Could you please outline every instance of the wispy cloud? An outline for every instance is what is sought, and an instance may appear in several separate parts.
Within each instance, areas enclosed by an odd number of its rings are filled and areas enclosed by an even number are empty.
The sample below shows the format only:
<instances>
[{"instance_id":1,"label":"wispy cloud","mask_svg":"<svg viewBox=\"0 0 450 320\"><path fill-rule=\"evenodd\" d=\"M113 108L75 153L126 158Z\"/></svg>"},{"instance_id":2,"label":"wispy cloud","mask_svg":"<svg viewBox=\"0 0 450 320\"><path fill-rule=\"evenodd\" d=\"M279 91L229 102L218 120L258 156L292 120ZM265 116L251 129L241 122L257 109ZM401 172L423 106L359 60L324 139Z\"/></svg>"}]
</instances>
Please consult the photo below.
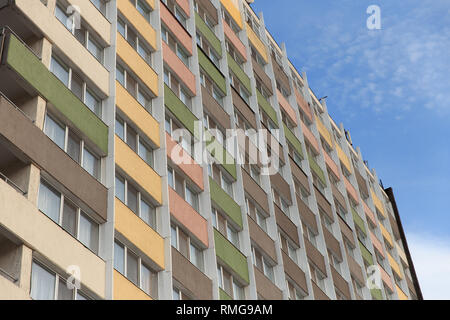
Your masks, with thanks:
<instances>
[{"instance_id":1,"label":"wispy cloud","mask_svg":"<svg viewBox=\"0 0 450 320\"><path fill-rule=\"evenodd\" d=\"M450 84L449 77L450 57L450 17L448 13L449 1L413 1L414 8L399 8L392 9L393 5L388 3L381 5L382 21L382 30L367 31L364 19L356 19L346 22L346 14L341 12L325 11L323 19L326 23L314 25L314 37L309 37L301 32L290 34L288 54L296 57L301 66L310 74L311 84L323 94L330 96L330 101L334 107L347 111L349 105L371 110L379 113L388 111L401 120L402 112L423 108L434 110L440 114L450 114ZM292 48L292 37L300 37L298 48ZM305 22L298 22L298 30L306 30ZM392 12L404 12L401 16Z\"/></svg>"},{"instance_id":2,"label":"wispy cloud","mask_svg":"<svg viewBox=\"0 0 450 320\"><path fill-rule=\"evenodd\" d=\"M407 238L409 246L421 289L425 299L450 299L450 238L439 238L430 234L418 233L407 233Z\"/></svg>"}]
</instances>

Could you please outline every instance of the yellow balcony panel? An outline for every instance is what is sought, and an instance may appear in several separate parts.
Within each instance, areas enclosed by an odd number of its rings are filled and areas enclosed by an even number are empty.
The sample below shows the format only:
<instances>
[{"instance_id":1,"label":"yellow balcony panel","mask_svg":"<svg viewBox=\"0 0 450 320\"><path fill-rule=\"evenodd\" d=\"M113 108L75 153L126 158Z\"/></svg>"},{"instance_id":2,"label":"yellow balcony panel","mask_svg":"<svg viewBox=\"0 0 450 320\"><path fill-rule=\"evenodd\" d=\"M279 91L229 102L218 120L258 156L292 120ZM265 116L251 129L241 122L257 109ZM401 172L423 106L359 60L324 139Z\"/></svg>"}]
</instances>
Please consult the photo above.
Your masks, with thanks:
<instances>
[{"instance_id":1,"label":"yellow balcony panel","mask_svg":"<svg viewBox=\"0 0 450 320\"><path fill-rule=\"evenodd\" d=\"M134 27L140 34L149 45L155 50L157 50L156 41L156 33L150 24L137 10L130 1L126 0L126 1L121 0L117 2L117 8ZM154 8L153 0L145 0L148 4L152 3L152 8Z\"/></svg>"},{"instance_id":2,"label":"yellow balcony panel","mask_svg":"<svg viewBox=\"0 0 450 320\"><path fill-rule=\"evenodd\" d=\"M116 156L115 161L118 166L123 170L147 192L156 201L160 204L162 204L162 186L161 177L143 160L126 144L119 137L115 136L115 146Z\"/></svg>"},{"instance_id":3,"label":"yellow balcony panel","mask_svg":"<svg viewBox=\"0 0 450 320\"><path fill-rule=\"evenodd\" d=\"M351 168L351 164L349 159L347 156L338 144L336 144L336 148L338 155L339 158L342 163L350 173L352 172Z\"/></svg>"},{"instance_id":4,"label":"yellow balcony panel","mask_svg":"<svg viewBox=\"0 0 450 320\"><path fill-rule=\"evenodd\" d=\"M333 141L331 133L328 130L321 120L316 116L315 116L318 129L319 132L324 139L331 148L333 148Z\"/></svg>"},{"instance_id":5,"label":"yellow balcony panel","mask_svg":"<svg viewBox=\"0 0 450 320\"><path fill-rule=\"evenodd\" d=\"M114 270L113 277L113 300L152 300L152 298L146 294L146 293L136 286L131 282L124 276L116 270Z\"/></svg>"},{"instance_id":6,"label":"yellow balcony panel","mask_svg":"<svg viewBox=\"0 0 450 320\"><path fill-rule=\"evenodd\" d=\"M403 261L406 265L408 265L408 261L405 253L402 247L396 242L395 241L395 246L397 250L399 256Z\"/></svg>"},{"instance_id":7,"label":"yellow balcony panel","mask_svg":"<svg viewBox=\"0 0 450 320\"><path fill-rule=\"evenodd\" d=\"M241 16L239 9L239 5L237 1L238 0L220 0L220 1L224 7L239 27L241 30L243 27Z\"/></svg>"},{"instance_id":8,"label":"yellow balcony panel","mask_svg":"<svg viewBox=\"0 0 450 320\"><path fill-rule=\"evenodd\" d=\"M380 223L379 225L381 230L381 232L384 238L389 244L392 248L394 245L392 238L392 237L385 227Z\"/></svg>"},{"instance_id":9,"label":"yellow balcony panel","mask_svg":"<svg viewBox=\"0 0 450 320\"><path fill-rule=\"evenodd\" d=\"M371 195L375 206L382 214L386 219L386 216L383 205L381 201L372 189L371 190Z\"/></svg>"},{"instance_id":10,"label":"yellow balcony panel","mask_svg":"<svg viewBox=\"0 0 450 320\"><path fill-rule=\"evenodd\" d=\"M250 25L247 24L247 32L248 38L253 45L267 64L268 61L268 58L266 48L264 44L255 33L250 26Z\"/></svg>"},{"instance_id":11,"label":"yellow balcony panel","mask_svg":"<svg viewBox=\"0 0 450 320\"><path fill-rule=\"evenodd\" d=\"M160 139L159 124L148 111L145 110L128 92L120 83L116 82L116 104L119 109L136 124L139 129L154 143L157 148L161 147L160 146Z\"/></svg>"},{"instance_id":12,"label":"yellow balcony panel","mask_svg":"<svg viewBox=\"0 0 450 320\"><path fill-rule=\"evenodd\" d=\"M400 300L408 300L408 297L398 285L396 285L397 294L398 294Z\"/></svg>"},{"instance_id":13,"label":"yellow balcony panel","mask_svg":"<svg viewBox=\"0 0 450 320\"><path fill-rule=\"evenodd\" d=\"M155 8L155 4L154 0L144 0L144 2L148 4L148 5L151 9L152 10L156 9Z\"/></svg>"},{"instance_id":14,"label":"yellow balcony panel","mask_svg":"<svg viewBox=\"0 0 450 320\"><path fill-rule=\"evenodd\" d=\"M117 38L117 54L129 67L139 78L153 93L156 96L158 96L158 77L156 73L142 58L131 46L122 36L122 35L118 33Z\"/></svg>"},{"instance_id":15,"label":"yellow balcony panel","mask_svg":"<svg viewBox=\"0 0 450 320\"><path fill-rule=\"evenodd\" d=\"M165 265L164 256L164 239L133 212L124 204L116 198L115 201L115 229L131 242L154 262L158 266L163 270Z\"/></svg>"},{"instance_id":16,"label":"yellow balcony panel","mask_svg":"<svg viewBox=\"0 0 450 320\"><path fill-rule=\"evenodd\" d=\"M398 263L395 260L390 254L389 252L387 253L389 262L393 271L402 279L403 279L403 274Z\"/></svg>"}]
</instances>

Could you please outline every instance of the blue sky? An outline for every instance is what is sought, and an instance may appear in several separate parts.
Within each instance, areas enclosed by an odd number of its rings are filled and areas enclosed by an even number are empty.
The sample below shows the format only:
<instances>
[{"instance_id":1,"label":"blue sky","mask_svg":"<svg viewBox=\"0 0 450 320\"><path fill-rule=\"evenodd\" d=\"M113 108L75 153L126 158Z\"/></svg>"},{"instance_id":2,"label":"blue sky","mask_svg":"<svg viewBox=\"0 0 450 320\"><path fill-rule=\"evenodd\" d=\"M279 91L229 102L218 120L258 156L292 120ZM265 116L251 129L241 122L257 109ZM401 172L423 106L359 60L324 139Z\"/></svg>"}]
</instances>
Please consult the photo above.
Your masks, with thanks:
<instances>
[{"instance_id":1,"label":"blue sky","mask_svg":"<svg viewBox=\"0 0 450 320\"><path fill-rule=\"evenodd\" d=\"M328 96L327 105L332 118L350 131L354 145L360 147L364 158L371 168L375 168L385 187L393 187L402 219L425 298L450 298L446 285L450 285L450 217L449 204L450 197L450 0L370 0L322 0L318 1L294 0L256 0L252 6L256 13L263 12L266 26L278 43L285 42L288 56L299 71L306 71L310 86L318 97ZM378 5L381 9L381 30L367 30L366 21L369 16L366 12L369 5Z\"/></svg>"}]
</instances>

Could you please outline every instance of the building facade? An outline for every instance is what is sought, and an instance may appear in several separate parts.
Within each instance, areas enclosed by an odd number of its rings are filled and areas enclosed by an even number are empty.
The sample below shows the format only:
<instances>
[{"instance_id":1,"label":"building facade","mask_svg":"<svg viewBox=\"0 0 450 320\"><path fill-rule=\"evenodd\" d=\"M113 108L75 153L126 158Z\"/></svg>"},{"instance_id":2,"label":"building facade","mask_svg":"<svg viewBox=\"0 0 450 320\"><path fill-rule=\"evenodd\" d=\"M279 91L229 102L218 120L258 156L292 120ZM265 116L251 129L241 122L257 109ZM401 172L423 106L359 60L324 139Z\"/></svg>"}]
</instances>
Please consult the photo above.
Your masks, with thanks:
<instances>
[{"instance_id":1,"label":"building facade","mask_svg":"<svg viewBox=\"0 0 450 320\"><path fill-rule=\"evenodd\" d=\"M265 28L263 16L257 16L244 0L0 0L0 299L405 299L422 298L391 188L384 191L374 170L369 169L358 148L354 149L348 132L330 118L324 99L319 100L308 86L306 74L299 74L289 60L284 46L280 47ZM226 142L227 133L235 129L269 131L262 146L246 134L243 143L231 148ZM215 163L197 157L192 146L203 137L209 139L204 154ZM264 154L280 165L271 175L263 174Z\"/></svg>"}]
</instances>

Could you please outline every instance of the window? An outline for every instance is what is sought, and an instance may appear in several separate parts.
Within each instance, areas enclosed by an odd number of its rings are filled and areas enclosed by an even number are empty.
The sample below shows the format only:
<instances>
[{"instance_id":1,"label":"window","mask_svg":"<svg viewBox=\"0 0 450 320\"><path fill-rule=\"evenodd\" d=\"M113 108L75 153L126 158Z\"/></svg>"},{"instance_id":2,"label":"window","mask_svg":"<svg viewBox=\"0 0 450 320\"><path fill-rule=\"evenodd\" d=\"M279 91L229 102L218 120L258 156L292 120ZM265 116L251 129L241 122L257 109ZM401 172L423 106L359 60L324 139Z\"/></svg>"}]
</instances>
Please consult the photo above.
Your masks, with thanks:
<instances>
[{"instance_id":1,"label":"window","mask_svg":"<svg viewBox=\"0 0 450 320\"><path fill-rule=\"evenodd\" d=\"M217 268L218 276L219 287L227 293L232 299L237 300L245 300L245 295L244 286L240 284L238 280L234 278L235 277L222 266L218 264Z\"/></svg>"},{"instance_id":2,"label":"window","mask_svg":"<svg viewBox=\"0 0 450 320\"><path fill-rule=\"evenodd\" d=\"M169 47L180 59L189 69L189 56L184 47L177 41L175 36L172 35L164 25L162 25L161 29L162 39Z\"/></svg>"},{"instance_id":3,"label":"window","mask_svg":"<svg viewBox=\"0 0 450 320\"><path fill-rule=\"evenodd\" d=\"M311 278L317 285L320 289L325 292L326 291L325 286L325 282L326 276L311 262L309 262L309 263Z\"/></svg>"},{"instance_id":4,"label":"window","mask_svg":"<svg viewBox=\"0 0 450 320\"><path fill-rule=\"evenodd\" d=\"M73 288L74 289L69 288L65 279L56 273L50 270L37 261L32 261L31 280L31 290L30 295L33 300L86 300L88 299L86 295L81 293L79 289Z\"/></svg>"},{"instance_id":5,"label":"window","mask_svg":"<svg viewBox=\"0 0 450 320\"><path fill-rule=\"evenodd\" d=\"M115 196L125 204L132 211L146 223L152 228L156 230L157 226L156 209L153 205L133 184L116 172L115 179Z\"/></svg>"},{"instance_id":6,"label":"window","mask_svg":"<svg viewBox=\"0 0 450 320\"><path fill-rule=\"evenodd\" d=\"M104 15L106 15L106 4L105 0L90 0L99 11Z\"/></svg>"},{"instance_id":7,"label":"window","mask_svg":"<svg viewBox=\"0 0 450 320\"><path fill-rule=\"evenodd\" d=\"M298 263L297 248L297 246L286 236L280 232L279 233L279 234L281 245L282 250L295 262Z\"/></svg>"},{"instance_id":8,"label":"window","mask_svg":"<svg viewBox=\"0 0 450 320\"><path fill-rule=\"evenodd\" d=\"M147 90L146 87L136 80L135 76L133 75L127 70L122 67L118 64L116 67L116 79L142 106L146 110L151 114L152 112L152 99L149 94L146 93Z\"/></svg>"},{"instance_id":9,"label":"window","mask_svg":"<svg viewBox=\"0 0 450 320\"><path fill-rule=\"evenodd\" d=\"M355 251L354 253L355 248L351 243L349 240L344 237L344 242L347 252L349 255L350 256L354 259L356 259L355 256Z\"/></svg>"},{"instance_id":10,"label":"window","mask_svg":"<svg viewBox=\"0 0 450 320\"><path fill-rule=\"evenodd\" d=\"M87 147L85 141L77 137L73 131L66 126L59 122L53 117L47 113L45 116L44 133L54 142L70 156L73 160L82 165L83 168L99 181L101 178L101 159Z\"/></svg>"},{"instance_id":11,"label":"window","mask_svg":"<svg viewBox=\"0 0 450 320\"><path fill-rule=\"evenodd\" d=\"M256 267L268 278L273 282L274 282L274 274L272 262L257 249L252 245L253 262Z\"/></svg>"},{"instance_id":12,"label":"window","mask_svg":"<svg viewBox=\"0 0 450 320\"><path fill-rule=\"evenodd\" d=\"M231 198L234 198L233 183L233 182L229 176L224 171L221 167L214 163L213 163L208 166L210 166L209 171L212 176L212 177L221 187Z\"/></svg>"},{"instance_id":13,"label":"window","mask_svg":"<svg viewBox=\"0 0 450 320\"><path fill-rule=\"evenodd\" d=\"M306 296L306 293L295 285L294 282L287 279L286 279L288 291L288 296L289 300L304 300Z\"/></svg>"},{"instance_id":14,"label":"window","mask_svg":"<svg viewBox=\"0 0 450 320\"><path fill-rule=\"evenodd\" d=\"M203 123L206 129L208 129L211 134L215 137L218 142L224 146L225 146L225 142L226 136L225 129L222 128L209 114L205 113L204 112L203 119Z\"/></svg>"},{"instance_id":15,"label":"window","mask_svg":"<svg viewBox=\"0 0 450 320\"><path fill-rule=\"evenodd\" d=\"M74 20L76 16L71 14L68 9L64 8L60 3L57 3L55 9L55 16L75 37L99 62L103 64L104 60L104 49L95 38L92 32L88 31L83 20L81 20L81 25L77 26ZM104 0L91 0L98 9L101 10L101 4Z\"/></svg>"},{"instance_id":16,"label":"window","mask_svg":"<svg viewBox=\"0 0 450 320\"><path fill-rule=\"evenodd\" d=\"M253 200L247 197L246 198L247 211L250 216L266 233L267 231L267 223L266 221L267 217L266 215Z\"/></svg>"},{"instance_id":17,"label":"window","mask_svg":"<svg viewBox=\"0 0 450 320\"><path fill-rule=\"evenodd\" d=\"M222 6L221 10L223 17L223 18L237 36L239 36L240 29L237 24L233 19L231 16L223 6Z\"/></svg>"},{"instance_id":18,"label":"window","mask_svg":"<svg viewBox=\"0 0 450 320\"><path fill-rule=\"evenodd\" d=\"M188 93L188 91L182 83L174 76L172 72L171 72L166 68L164 68L164 80L166 85L171 88L171 89L180 100L185 104L188 109L192 111L191 98L191 97Z\"/></svg>"},{"instance_id":19,"label":"window","mask_svg":"<svg viewBox=\"0 0 450 320\"><path fill-rule=\"evenodd\" d=\"M294 161L294 162L297 166L301 168L302 166L302 162L303 158L298 152L292 145L291 143L287 142L288 148L288 152L290 156Z\"/></svg>"},{"instance_id":20,"label":"window","mask_svg":"<svg viewBox=\"0 0 450 320\"><path fill-rule=\"evenodd\" d=\"M152 66L152 51L151 47L137 31L127 22L119 16L118 19L118 25L117 27L118 31L123 37L130 45L142 58L146 63Z\"/></svg>"},{"instance_id":21,"label":"window","mask_svg":"<svg viewBox=\"0 0 450 320\"><path fill-rule=\"evenodd\" d=\"M328 250L328 255L330 263L336 270L337 271L340 273L342 272L341 267L341 262L339 258L330 250Z\"/></svg>"},{"instance_id":22,"label":"window","mask_svg":"<svg viewBox=\"0 0 450 320\"><path fill-rule=\"evenodd\" d=\"M224 95L222 92L212 80L206 74L201 68L200 71L200 80L202 85L206 90L216 101L219 105L223 107L223 101Z\"/></svg>"},{"instance_id":23,"label":"window","mask_svg":"<svg viewBox=\"0 0 450 320\"><path fill-rule=\"evenodd\" d=\"M61 226L69 233L92 251L97 254L99 241L99 225L90 218L87 214L64 195L59 192L48 183L42 179L40 183L38 202L38 209L55 222Z\"/></svg>"},{"instance_id":24,"label":"window","mask_svg":"<svg viewBox=\"0 0 450 320\"><path fill-rule=\"evenodd\" d=\"M191 298L185 293L181 290L175 287L173 287L173 300L191 300Z\"/></svg>"},{"instance_id":25,"label":"window","mask_svg":"<svg viewBox=\"0 0 450 320\"><path fill-rule=\"evenodd\" d=\"M199 211L199 207L198 192L194 190L194 189L190 184L181 174L169 167L168 168L168 182L169 186L173 188L177 193L181 197L188 203L197 211Z\"/></svg>"},{"instance_id":26,"label":"window","mask_svg":"<svg viewBox=\"0 0 450 320\"><path fill-rule=\"evenodd\" d=\"M317 247L317 236L315 232L308 226L306 224L302 223L303 227L303 232L305 233L306 237L314 247Z\"/></svg>"},{"instance_id":27,"label":"window","mask_svg":"<svg viewBox=\"0 0 450 320\"><path fill-rule=\"evenodd\" d=\"M229 75L230 83L236 90L240 95L243 100L249 105L250 103L250 94L245 87L231 71L230 71Z\"/></svg>"},{"instance_id":28,"label":"window","mask_svg":"<svg viewBox=\"0 0 450 320\"><path fill-rule=\"evenodd\" d=\"M289 206L286 200L283 199L275 189L272 189L272 193L274 201L274 202L281 210L284 213L289 217L290 216L289 211Z\"/></svg>"},{"instance_id":29,"label":"window","mask_svg":"<svg viewBox=\"0 0 450 320\"><path fill-rule=\"evenodd\" d=\"M84 81L70 68L66 65L58 58L52 56L50 69L52 73L68 87L84 104L100 118L102 118L102 101Z\"/></svg>"},{"instance_id":30,"label":"window","mask_svg":"<svg viewBox=\"0 0 450 320\"><path fill-rule=\"evenodd\" d=\"M199 248L201 247L195 243L188 234L184 232L181 228L174 224L171 224L171 245L176 249L193 264L199 269L203 270L204 268L203 249Z\"/></svg>"},{"instance_id":31,"label":"window","mask_svg":"<svg viewBox=\"0 0 450 320\"><path fill-rule=\"evenodd\" d=\"M187 18L178 6L174 0L161 0L176 18L183 26L185 28L187 27L186 22L187 22Z\"/></svg>"},{"instance_id":32,"label":"window","mask_svg":"<svg viewBox=\"0 0 450 320\"><path fill-rule=\"evenodd\" d=\"M325 211L319 206L318 205L319 210L319 214L321 218L321 220L323 224L328 230L331 233L333 233L333 223L334 223Z\"/></svg>"},{"instance_id":33,"label":"window","mask_svg":"<svg viewBox=\"0 0 450 320\"><path fill-rule=\"evenodd\" d=\"M154 160L153 154L153 150L145 140L143 135L139 134L133 127L131 124L121 119L120 116L116 116L116 120L115 133L119 137L149 165L153 168Z\"/></svg>"},{"instance_id":34,"label":"window","mask_svg":"<svg viewBox=\"0 0 450 320\"><path fill-rule=\"evenodd\" d=\"M361 299L363 298L363 285L360 284L359 281L358 281L352 277L352 281L355 293L355 295Z\"/></svg>"},{"instance_id":35,"label":"window","mask_svg":"<svg viewBox=\"0 0 450 320\"><path fill-rule=\"evenodd\" d=\"M147 265L139 255L135 253L125 245L115 239L114 246L114 268L138 287L142 289L146 294L154 298L157 298L158 292L158 273Z\"/></svg>"},{"instance_id":36,"label":"window","mask_svg":"<svg viewBox=\"0 0 450 320\"><path fill-rule=\"evenodd\" d=\"M224 215L214 208L211 208L212 215L213 225L220 233L232 243L235 247L240 248L239 231L237 227Z\"/></svg>"},{"instance_id":37,"label":"window","mask_svg":"<svg viewBox=\"0 0 450 320\"><path fill-rule=\"evenodd\" d=\"M236 63L243 69L243 65L245 62L244 58L239 54L238 53L236 49L231 43L231 42L226 39L225 42L227 51L231 56Z\"/></svg>"}]
</instances>

